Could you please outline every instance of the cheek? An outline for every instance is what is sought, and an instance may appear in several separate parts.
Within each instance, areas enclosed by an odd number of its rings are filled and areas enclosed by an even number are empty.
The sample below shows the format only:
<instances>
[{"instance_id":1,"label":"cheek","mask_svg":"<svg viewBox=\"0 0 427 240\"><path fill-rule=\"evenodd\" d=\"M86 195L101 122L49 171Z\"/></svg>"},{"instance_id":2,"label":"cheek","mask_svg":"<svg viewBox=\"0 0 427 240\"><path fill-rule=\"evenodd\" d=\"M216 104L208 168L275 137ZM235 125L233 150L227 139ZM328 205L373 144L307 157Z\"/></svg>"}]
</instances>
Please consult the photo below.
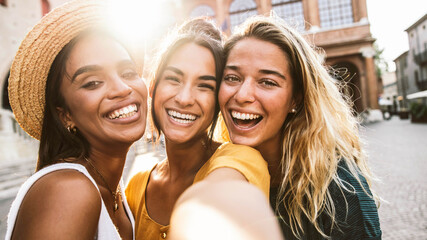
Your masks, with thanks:
<instances>
[{"instance_id":1,"label":"cheek","mask_svg":"<svg viewBox=\"0 0 427 240\"><path fill-rule=\"evenodd\" d=\"M211 93L210 94L206 94L206 96L200 100L203 105L205 110L206 115L210 117L208 118L212 118L214 114L216 101L215 98L215 94Z\"/></svg>"},{"instance_id":2,"label":"cheek","mask_svg":"<svg viewBox=\"0 0 427 240\"><path fill-rule=\"evenodd\" d=\"M222 109L230 98L231 96L231 91L230 87L229 87L225 84L221 84L219 92L218 97L219 104L221 108Z\"/></svg>"},{"instance_id":3,"label":"cheek","mask_svg":"<svg viewBox=\"0 0 427 240\"><path fill-rule=\"evenodd\" d=\"M291 109L291 107L292 99L290 94L286 94L283 93L279 94L275 94L265 95L262 97L263 101L263 106L269 113L270 117L276 121L276 125L277 124L281 125L285 120Z\"/></svg>"}]
</instances>

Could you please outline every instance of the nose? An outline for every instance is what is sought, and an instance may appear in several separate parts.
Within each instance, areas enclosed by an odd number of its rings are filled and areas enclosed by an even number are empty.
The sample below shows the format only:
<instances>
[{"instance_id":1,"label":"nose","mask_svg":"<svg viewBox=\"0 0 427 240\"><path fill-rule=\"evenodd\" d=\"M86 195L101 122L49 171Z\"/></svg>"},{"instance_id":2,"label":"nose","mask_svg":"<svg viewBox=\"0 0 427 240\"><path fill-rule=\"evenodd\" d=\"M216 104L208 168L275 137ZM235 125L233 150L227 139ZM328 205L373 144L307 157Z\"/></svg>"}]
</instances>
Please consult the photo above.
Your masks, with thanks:
<instances>
[{"instance_id":1,"label":"nose","mask_svg":"<svg viewBox=\"0 0 427 240\"><path fill-rule=\"evenodd\" d=\"M133 90L126 81L127 80L124 80L118 76L114 76L110 78L109 85L110 86L109 88L108 97L112 99L115 98L122 98L127 96L130 95Z\"/></svg>"},{"instance_id":2,"label":"nose","mask_svg":"<svg viewBox=\"0 0 427 240\"><path fill-rule=\"evenodd\" d=\"M255 100L255 86L252 80L248 79L245 79L238 89L235 95L234 96L235 100L239 103L243 103L254 102Z\"/></svg>"},{"instance_id":3,"label":"nose","mask_svg":"<svg viewBox=\"0 0 427 240\"><path fill-rule=\"evenodd\" d=\"M185 84L187 85L182 86L179 90L175 96L175 102L177 102L180 106L184 107L193 105L195 101L195 99L194 95L192 91L192 86L191 88L190 84Z\"/></svg>"}]
</instances>

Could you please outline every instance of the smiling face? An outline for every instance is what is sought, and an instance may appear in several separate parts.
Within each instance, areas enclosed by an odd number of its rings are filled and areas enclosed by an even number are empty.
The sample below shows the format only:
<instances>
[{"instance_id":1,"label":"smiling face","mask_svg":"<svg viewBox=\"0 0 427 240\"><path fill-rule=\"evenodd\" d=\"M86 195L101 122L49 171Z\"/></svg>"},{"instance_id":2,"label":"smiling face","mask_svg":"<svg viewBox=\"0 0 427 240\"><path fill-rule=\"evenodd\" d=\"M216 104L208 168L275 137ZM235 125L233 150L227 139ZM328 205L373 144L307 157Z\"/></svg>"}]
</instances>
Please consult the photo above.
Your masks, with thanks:
<instances>
[{"instance_id":1,"label":"smiling face","mask_svg":"<svg viewBox=\"0 0 427 240\"><path fill-rule=\"evenodd\" d=\"M219 91L219 102L231 139L235 143L251 146L259 150L266 149L273 147L280 147L281 139L280 131L288 114L294 106L293 100L292 89L293 80L289 71L289 61L287 57L279 47L271 43L253 38L246 38L238 42L232 49L229 54L224 72L224 76Z\"/></svg>"},{"instance_id":2,"label":"smiling face","mask_svg":"<svg viewBox=\"0 0 427 240\"><path fill-rule=\"evenodd\" d=\"M212 121L214 116L216 83L215 72L215 63L214 58L210 50L194 43L186 43L177 49L166 64L165 69L161 74L156 90L154 101L154 113L161 131L163 132L167 141L177 143L185 143L191 141L199 141L201 137L206 136L206 132Z\"/></svg>"},{"instance_id":3,"label":"smiling face","mask_svg":"<svg viewBox=\"0 0 427 240\"><path fill-rule=\"evenodd\" d=\"M60 89L69 111L59 110L61 118L66 126L75 126L93 147L102 146L113 143L132 143L140 138L145 130L147 107L147 90L144 81L138 76L135 65L128 53L119 43L111 38L92 34L84 37L78 41L71 51L66 64L66 75L63 79Z\"/></svg>"}]
</instances>

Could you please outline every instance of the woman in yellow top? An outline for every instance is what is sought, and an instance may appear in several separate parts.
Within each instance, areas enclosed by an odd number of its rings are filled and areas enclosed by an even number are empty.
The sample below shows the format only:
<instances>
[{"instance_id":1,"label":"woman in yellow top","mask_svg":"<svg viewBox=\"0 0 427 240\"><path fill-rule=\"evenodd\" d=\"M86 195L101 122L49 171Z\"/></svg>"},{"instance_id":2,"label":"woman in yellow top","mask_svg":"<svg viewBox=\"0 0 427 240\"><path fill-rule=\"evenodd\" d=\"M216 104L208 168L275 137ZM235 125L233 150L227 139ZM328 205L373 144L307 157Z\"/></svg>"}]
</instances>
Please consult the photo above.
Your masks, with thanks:
<instances>
[{"instance_id":1,"label":"woman in yellow top","mask_svg":"<svg viewBox=\"0 0 427 240\"><path fill-rule=\"evenodd\" d=\"M135 217L137 239L167 239L172 211L177 200L184 191L195 183L205 179L209 182L238 181L253 184L264 193L267 201L270 179L266 163L258 151L249 147L226 143L222 144L212 141L212 137L219 110L217 98L224 62L221 35L220 31L211 23L203 19L193 19L179 28L166 44L165 48L160 54L150 86L150 91L152 99L151 110L153 123L157 131L164 134L166 146L167 158L156 165L149 171L139 173L131 179L126 190L129 205ZM185 226L181 225L179 230L190 230L191 224ZM217 189L217 196L222 194L221 188L215 188L210 185L209 189ZM271 233L261 233L260 236L270 236ZM197 191L203 195L203 191L195 190L197 197ZM231 198L224 202L234 202ZM191 237L184 235L187 240Z\"/></svg>"}]
</instances>

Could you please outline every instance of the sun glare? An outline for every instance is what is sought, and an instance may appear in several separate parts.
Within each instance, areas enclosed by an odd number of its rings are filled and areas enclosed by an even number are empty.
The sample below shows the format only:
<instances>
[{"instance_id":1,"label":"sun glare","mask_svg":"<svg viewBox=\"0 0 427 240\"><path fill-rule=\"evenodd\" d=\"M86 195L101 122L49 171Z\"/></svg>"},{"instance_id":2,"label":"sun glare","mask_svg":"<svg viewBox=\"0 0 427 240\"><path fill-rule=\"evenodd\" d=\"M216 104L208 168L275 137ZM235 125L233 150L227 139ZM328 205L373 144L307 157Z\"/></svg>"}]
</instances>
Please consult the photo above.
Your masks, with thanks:
<instances>
[{"instance_id":1,"label":"sun glare","mask_svg":"<svg viewBox=\"0 0 427 240\"><path fill-rule=\"evenodd\" d=\"M145 42L150 41L154 38L159 38L161 34L165 33L170 25L173 24L174 18L170 11L171 7L174 3L172 0L110 0L110 6L111 26L120 34L124 37Z\"/></svg>"}]
</instances>

